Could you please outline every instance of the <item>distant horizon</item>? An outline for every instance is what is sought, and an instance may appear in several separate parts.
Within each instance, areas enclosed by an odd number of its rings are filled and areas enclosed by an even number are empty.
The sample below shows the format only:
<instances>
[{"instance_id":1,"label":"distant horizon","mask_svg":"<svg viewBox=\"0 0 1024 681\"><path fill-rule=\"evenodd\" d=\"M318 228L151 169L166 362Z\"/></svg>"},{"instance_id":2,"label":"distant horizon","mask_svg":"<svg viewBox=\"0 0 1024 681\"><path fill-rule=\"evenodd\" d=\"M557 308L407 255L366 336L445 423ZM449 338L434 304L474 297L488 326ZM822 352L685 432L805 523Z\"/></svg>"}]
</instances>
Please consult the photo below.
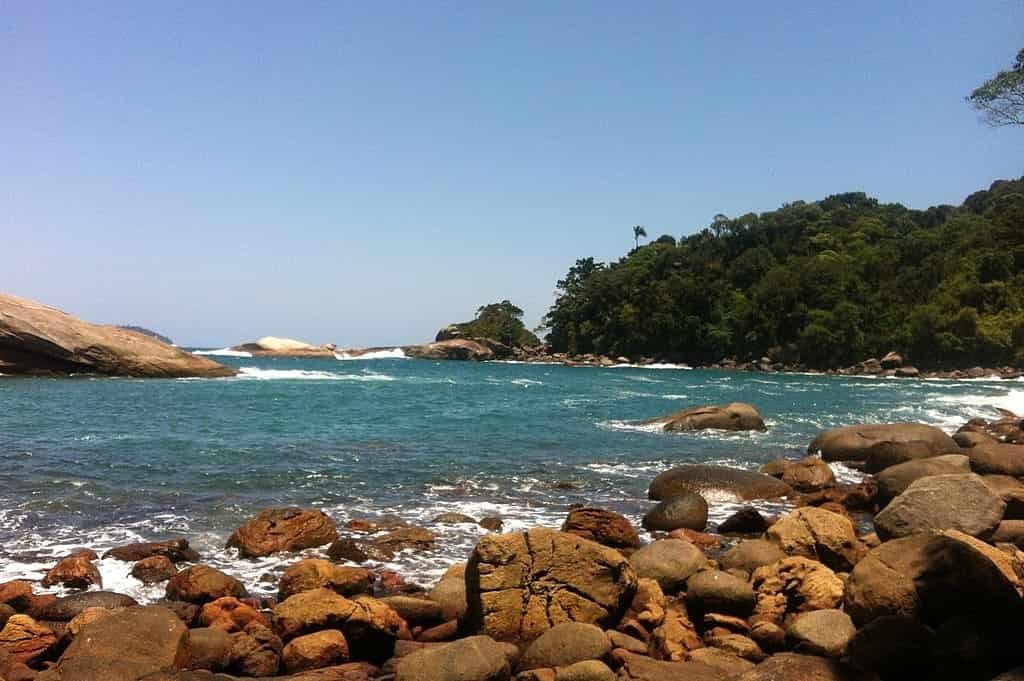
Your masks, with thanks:
<instances>
[{"instance_id":1,"label":"distant horizon","mask_svg":"<svg viewBox=\"0 0 1024 681\"><path fill-rule=\"evenodd\" d=\"M919 7L885 3L690 7L659 0L635 8L607 2L521 3L512 11L502 7L444 5L287 7L264 3L174 7L113 1L93 8L47 2L11 4L0 24L0 59L5 65L0 108L0 186L4 187L0 232L7 253L2 290L46 303L94 323L143 325L188 347L220 348L272 334L349 348L423 343L448 323L469 320L479 306L507 298L523 309L526 326L535 328L553 300L555 283L581 256L614 262L633 246L632 225L644 225L650 241L665 233L677 238L707 226L718 212L732 217L853 190L915 209L956 204L996 180L1024 176L1024 133L985 126L963 97L1010 62L1019 49L1024 6L1004 2L967 7L950 0Z\"/></svg>"}]
</instances>

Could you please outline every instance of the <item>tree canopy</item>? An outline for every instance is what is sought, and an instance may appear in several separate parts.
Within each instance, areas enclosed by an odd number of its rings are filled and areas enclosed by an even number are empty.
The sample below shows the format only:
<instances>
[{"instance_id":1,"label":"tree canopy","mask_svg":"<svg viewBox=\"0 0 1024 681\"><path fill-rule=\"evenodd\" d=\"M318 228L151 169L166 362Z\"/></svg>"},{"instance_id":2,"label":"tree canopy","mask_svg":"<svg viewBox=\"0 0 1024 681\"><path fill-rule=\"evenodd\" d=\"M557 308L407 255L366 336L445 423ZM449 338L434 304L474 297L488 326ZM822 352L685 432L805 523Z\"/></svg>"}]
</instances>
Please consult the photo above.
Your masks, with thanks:
<instances>
[{"instance_id":1,"label":"tree canopy","mask_svg":"<svg viewBox=\"0 0 1024 681\"><path fill-rule=\"evenodd\" d=\"M530 347L540 345L540 340L526 328L522 321L523 310L507 300L482 306L477 311L476 317L471 321L453 325L463 337L478 337L494 339L511 347Z\"/></svg>"},{"instance_id":2,"label":"tree canopy","mask_svg":"<svg viewBox=\"0 0 1024 681\"><path fill-rule=\"evenodd\" d=\"M977 88L967 97L967 101L983 114L986 121L993 126L1016 125L1024 125L1024 48L1017 53L1014 65L1008 70L1001 71Z\"/></svg>"},{"instance_id":3,"label":"tree canopy","mask_svg":"<svg viewBox=\"0 0 1024 681\"><path fill-rule=\"evenodd\" d=\"M750 360L767 355L817 368L845 365L893 350L905 351L920 367L956 367L1024 362L1024 179L999 182L968 197L962 205L913 210L898 204L884 204L860 192L837 194L815 202L794 201L774 211L731 218L717 214L709 227L679 240L659 239L610 264L580 258L557 284L557 298L544 320L553 351L618 355L653 355L689 362L711 362L727 356Z\"/></svg>"}]
</instances>

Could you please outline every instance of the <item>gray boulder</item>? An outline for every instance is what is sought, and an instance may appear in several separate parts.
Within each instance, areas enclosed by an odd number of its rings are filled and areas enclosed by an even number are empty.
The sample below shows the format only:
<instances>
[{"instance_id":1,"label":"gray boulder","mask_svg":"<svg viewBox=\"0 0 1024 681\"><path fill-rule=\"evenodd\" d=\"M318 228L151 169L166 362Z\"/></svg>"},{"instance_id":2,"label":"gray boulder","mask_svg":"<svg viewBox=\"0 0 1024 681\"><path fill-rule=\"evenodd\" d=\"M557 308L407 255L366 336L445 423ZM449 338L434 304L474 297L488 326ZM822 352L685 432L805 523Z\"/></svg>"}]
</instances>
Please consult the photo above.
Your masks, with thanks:
<instances>
[{"instance_id":1,"label":"gray boulder","mask_svg":"<svg viewBox=\"0 0 1024 681\"><path fill-rule=\"evenodd\" d=\"M926 451L934 455L960 450L955 441L941 430L932 426L916 423L899 423L895 424L865 424L849 426L833 429L820 434L808 446L808 454L820 454L825 461L863 461L867 458L869 448L880 443L897 443L920 442Z\"/></svg>"},{"instance_id":2,"label":"gray boulder","mask_svg":"<svg viewBox=\"0 0 1024 681\"><path fill-rule=\"evenodd\" d=\"M707 559L701 551L691 543L680 539L666 539L653 542L634 552L630 558L630 563L639 578L648 578L656 580L664 591L674 593L682 589L690 576L707 567Z\"/></svg>"},{"instance_id":3,"label":"gray boulder","mask_svg":"<svg viewBox=\"0 0 1024 681\"><path fill-rule=\"evenodd\" d=\"M966 474L971 472L968 456L957 454L949 454L908 461L887 468L877 475L877 479L879 490L879 498L886 503L903 492L916 480L930 476L946 474Z\"/></svg>"},{"instance_id":4,"label":"gray boulder","mask_svg":"<svg viewBox=\"0 0 1024 681\"><path fill-rule=\"evenodd\" d=\"M528 646L519 662L518 670L527 670L550 667L562 667L588 660L601 660L611 652L611 644L603 630L594 625L576 622L568 622L556 625L545 632Z\"/></svg>"},{"instance_id":5,"label":"gray boulder","mask_svg":"<svg viewBox=\"0 0 1024 681\"><path fill-rule=\"evenodd\" d=\"M511 674L507 647L486 636L473 636L440 646L423 648L406 656L398 663L395 677L396 681L509 681Z\"/></svg>"},{"instance_id":6,"label":"gray boulder","mask_svg":"<svg viewBox=\"0 0 1024 681\"><path fill-rule=\"evenodd\" d=\"M688 492L681 495L669 498L659 503L643 517L642 526L648 530L670 531L682 528L698 531L702 531L706 528L708 515L708 504L700 494L693 492Z\"/></svg>"},{"instance_id":7,"label":"gray boulder","mask_svg":"<svg viewBox=\"0 0 1024 681\"><path fill-rule=\"evenodd\" d=\"M848 644L857 631L851 617L839 609L825 609L797 614L792 620L787 629L787 635L797 651L832 658L840 658L845 654Z\"/></svg>"},{"instance_id":8,"label":"gray boulder","mask_svg":"<svg viewBox=\"0 0 1024 681\"><path fill-rule=\"evenodd\" d=\"M912 534L932 531L957 530L971 536L978 537L989 535L996 528L1002 518L1005 506L1001 498L989 489L980 476L973 474L945 474L918 479L892 501L874 519L876 531L883 540L908 536Z\"/></svg>"}]
</instances>

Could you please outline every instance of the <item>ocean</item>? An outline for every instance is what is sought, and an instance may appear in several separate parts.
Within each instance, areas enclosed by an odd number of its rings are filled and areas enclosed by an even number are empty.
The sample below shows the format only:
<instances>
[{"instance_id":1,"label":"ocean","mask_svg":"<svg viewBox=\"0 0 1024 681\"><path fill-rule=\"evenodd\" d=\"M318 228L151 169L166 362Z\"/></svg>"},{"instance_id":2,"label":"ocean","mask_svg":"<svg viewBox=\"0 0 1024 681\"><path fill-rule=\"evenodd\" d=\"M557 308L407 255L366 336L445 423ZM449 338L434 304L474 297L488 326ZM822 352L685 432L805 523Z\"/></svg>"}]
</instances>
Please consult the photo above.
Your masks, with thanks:
<instances>
[{"instance_id":1,"label":"ocean","mask_svg":"<svg viewBox=\"0 0 1024 681\"><path fill-rule=\"evenodd\" d=\"M438 362L403 359L394 351L380 358L348 360L217 357L241 370L240 377L224 379L146 380L97 378L0 380L0 580L40 578L56 559L81 546L101 551L122 543L186 536L205 561L242 579L253 593L270 593L274 586L260 577L279 574L295 555L244 561L223 545L232 530L262 508L291 505L322 507L338 522L393 514L438 533L437 549L399 555L384 565L414 582L429 584L451 563L464 560L484 530L473 525L435 525L431 519L444 512L503 517L506 531L541 525L559 527L572 504L602 505L637 520L649 506L645 489L656 474L678 463L707 462L750 468L779 457L799 457L820 430L861 422L921 421L951 432L972 416L995 417L994 406L1024 413L1024 384L1020 381L955 381L864 378L694 370L668 366L600 368L533 364ZM631 423L689 406L745 401L759 407L769 428L766 433L666 433ZM147 601L162 597L163 585L144 586L128 575L130 564L110 559L99 563L105 587ZM738 507L730 499L709 499L712 521L720 521ZM836 465L840 479L858 480L858 472Z\"/></svg>"}]
</instances>

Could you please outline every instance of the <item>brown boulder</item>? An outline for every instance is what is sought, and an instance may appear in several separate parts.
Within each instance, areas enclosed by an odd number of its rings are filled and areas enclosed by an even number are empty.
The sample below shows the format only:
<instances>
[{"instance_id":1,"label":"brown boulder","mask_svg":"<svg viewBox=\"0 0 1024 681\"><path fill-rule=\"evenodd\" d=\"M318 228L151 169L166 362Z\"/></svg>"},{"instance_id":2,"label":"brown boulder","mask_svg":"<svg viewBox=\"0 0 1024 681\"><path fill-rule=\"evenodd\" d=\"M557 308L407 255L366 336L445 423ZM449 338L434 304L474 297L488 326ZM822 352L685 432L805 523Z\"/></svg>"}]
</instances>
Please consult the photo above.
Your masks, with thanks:
<instances>
[{"instance_id":1,"label":"brown boulder","mask_svg":"<svg viewBox=\"0 0 1024 681\"><path fill-rule=\"evenodd\" d=\"M844 516L818 507L802 507L791 512L772 525L766 532L766 538L777 543L786 554L813 558L838 571L849 571L866 552L857 538L851 521Z\"/></svg>"},{"instance_id":2,"label":"brown boulder","mask_svg":"<svg viewBox=\"0 0 1024 681\"><path fill-rule=\"evenodd\" d=\"M43 625L26 615L20 614L15 614L8 619L4 627L0 632L0 651L4 651L16 662L27 664L34 662L46 654L54 645L57 641L57 635L48 627Z\"/></svg>"},{"instance_id":3,"label":"brown boulder","mask_svg":"<svg viewBox=\"0 0 1024 681\"><path fill-rule=\"evenodd\" d=\"M166 589L166 595L168 599L200 604L215 600L222 597L229 596L240 598L247 596L244 586L236 579L216 569L203 565L196 565L180 571L169 580Z\"/></svg>"},{"instance_id":4,"label":"brown boulder","mask_svg":"<svg viewBox=\"0 0 1024 681\"><path fill-rule=\"evenodd\" d=\"M164 556L174 563L187 562L196 562L201 558L195 550L191 549L188 541L180 538L157 542L134 543L113 548L104 554L104 558L110 557L127 562L136 562L156 556Z\"/></svg>"},{"instance_id":5,"label":"brown boulder","mask_svg":"<svg viewBox=\"0 0 1024 681\"><path fill-rule=\"evenodd\" d=\"M625 558L615 550L571 534L540 528L507 535L488 535L482 538L471 555L466 572L466 582L468 609L467 618L468 629L486 634L498 640L528 644L557 623L577 621L606 627L616 622L632 600L637 587L637 576Z\"/></svg>"},{"instance_id":6,"label":"brown boulder","mask_svg":"<svg viewBox=\"0 0 1024 681\"><path fill-rule=\"evenodd\" d=\"M201 627L189 630L189 645L190 657L189 668L193 670L201 670L222 671L228 668L230 660L230 653L232 645L232 638L225 630Z\"/></svg>"},{"instance_id":7,"label":"brown boulder","mask_svg":"<svg viewBox=\"0 0 1024 681\"><path fill-rule=\"evenodd\" d=\"M924 459L909 461L888 467L877 475L878 487L878 497L882 503L887 503L907 489L917 479L934 475L970 473L970 465L968 457L958 454L949 454L929 457Z\"/></svg>"},{"instance_id":8,"label":"brown boulder","mask_svg":"<svg viewBox=\"0 0 1024 681\"><path fill-rule=\"evenodd\" d=\"M241 602L236 598L228 596L219 598L203 605L199 617L200 623L205 627L221 629L229 633L245 630L251 622L256 622L269 627L269 621L265 616L249 604Z\"/></svg>"},{"instance_id":9,"label":"brown boulder","mask_svg":"<svg viewBox=\"0 0 1024 681\"><path fill-rule=\"evenodd\" d=\"M791 653L777 653L733 681L874 681L873 675L854 670L836 661L821 657Z\"/></svg>"},{"instance_id":10,"label":"brown boulder","mask_svg":"<svg viewBox=\"0 0 1024 681\"><path fill-rule=\"evenodd\" d=\"M85 610L91 608L102 608L113 610L134 606L138 603L129 596L112 592L96 591L87 591L56 599L44 604L40 607L32 609L32 615L38 619L50 621L69 621Z\"/></svg>"},{"instance_id":11,"label":"brown boulder","mask_svg":"<svg viewBox=\"0 0 1024 681\"><path fill-rule=\"evenodd\" d=\"M758 535L764 532L768 526L766 519L755 507L747 506L734 513L720 523L717 529L720 534Z\"/></svg>"},{"instance_id":12,"label":"brown boulder","mask_svg":"<svg viewBox=\"0 0 1024 681\"><path fill-rule=\"evenodd\" d=\"M733 675L717 666L695 661L673 662L656 660L644 655L639 655L622 650L616 650L613 656L620 666L618 681L730 681Z\"/></svg>"},{"instance_id":13,"label":"brown boulder","mask_svg":"<svg viewBox=\"0 0 1024 681\"><path fill-rule=\"evenodd\" d=\"M797 461L781 459L763 465L759 468L759 472L780 479L794 489L800 492L813 492L834 486L836 481L834 473L829 465L820 458L814 456L810 456Z\"/></svg>"},{"instance_id":14,"label":"brown boulder","mask_svg":"<svg viewBox=\"0 0 1024 681\"><path fill-rule=\"evenodd\" d=\"M327 560L313 558L302 560L290 566L280 579L278 599L282 601L298 592L321 588L328 588L342 595L348 596L370 592L374 577L372 571L362 568L337 565Z\"/></svg>"},{"instance_id":15,"label":"brown boulder","mask_svg":"<svg viewBox=\"0 0 1024 681\"><path fill-rule=\"evenodd\" d=\"M389 557L402 550L424 550L433 548L436 539L434 533L424 528L416 527L406 527L390 531L383 535L372 540L372 545L384 555Z\"/></svg>"},{"instance_id":16,"label":"brown boulder","mask_svg":"<svg viewBox=\"0 0 1024 681\"><path fill-rule=\"evenodd\" d=\"M486 636L471 636L450 643L420 649L402 658L397 664L395 681L509 681L512 675L506 647Z\"/></svg>"},{"instance_id":17,"label":"brown boulder","mask_svg":"<svg viewBox=\"0 0 1024 681\"><path fill-rule=\"evenodd\" d=\"M1002 518L1006 505L984 482L979 475L970 474L943 474L920 478L911 483L908 488L890 502L874 519L874 525L879 537L884 540L906 536L916 533L951 529L961 531L972 536L987 536L994 530Z\"/></svg>"},{"instance_id":18,"label":"brown boulder","mask_svg":"<svg viewBox=\"0 0 1024 681\"><path fill-rule=\"evenodd\" d=\"M708 429L715 429L737 431L767 431L762 417L754 406L743 403L731 403L724 405L715 405L694 407L666 416L641 422L645 425L661 425L665 431L690 431Z\"/></svg>"},{"instance_id":19,"label":"brown boulder","mask_svg":"<svg viewBox=\"0 0 1024 681\"><path fill-rule=\"evenodd\" d=\"M248 625L244 631L231 634L231 644L228 654L228 671L243 676L263 677L275 675L281 666L281 657L283 646L281 639L270 629L254 621Z\"/></svg>"},{"instance_id":20,"label":"brown boulder","mask_svg":"<svg viewBox=\"0 0 1024 681\"><path fill-rule=\"evenodd\" d=\"M879 443L904 443L917 441L925 444L933 455L959 451L959 446L941 430L932 426L915 423L899 423L897 424L865 424L842 427L830 430L820 434L812 441L808 448L808 454L820 454L825 461L863 461L867 458L869 448Z\"/></svg>"},{"instance_id":21,"label":"brown boulder","mask_svg":"<svg viewBox=\"0 0 1024 681\"><path fill-rule=\"evenodd\" d=\"M980 474L996 474L1020 477L1024 476L1024 445L995 443L979 444L967 450L966 453L970 460L972 470Z\"/></svg>"},{"instance_id":22,"label":"brown boulder","mask_svg":"<svg viewBox=\"0 0 1024 681\"><path fill-rule=\"evenodd\" d=\"M794 644L795 649L799 652L838 659L844 655L849 644L856 632L856 628L848 614L838 609L827 609L801 613L792 618L787 629L787 635Z\"/></svg>"},{"instance_id":23,"label":"brown boulder","mask_svg":"<svg viewBox=\"0 0 1024 681\"><path fill-rule=\"evenodd\" d=\"M751 622L766 621L781 625L787 614L837 608L843 600L844 585L842 580L830 569L817 561L802 557L789 557L757 569L752 576L751 584L758 596Z\"/></svg>"},{"instance_id":24,"label":"brown boulder","mask_svg":"<svg viewBox=\"0 0 1024 681\"><path fill-rule=\"evenodd\" d=\"M655 579L664 591L674 593L682 589L687 579L692 575L708 566L707 558L696 546L689 542L679 539L667 539L656 541L646 545L631 555L630 564L638 577Z\"/></svg>"},{"instance_id":25,"label":"brown boulder","mask_svg":"<svg viewBox=\"0 0 1024 681\"><path fill-rule=\"evenodd\" d=\"M276 508L264 510L235 530L227 542L227 546L238 548L242 557L260 557L283 551L295 551L329 544L338 538L337 532L334 522L322 511L314 509Z\"/></svg>"},{"instance_id":26,"label":"brown boulder","mask_svg":"<svg viewBox=\"0 0 1024 681\"><path fill-rule=\"evenodd\" d=\"M168 580L176 574L177 570L171 559L163 555L155 555L143 559L135 563L131 571L131 575L140 581L146 584L156 583Z\"/></svg>"},{"instance_id":27,"label":"brown boulder","mask_svg":"<svg viewBox=\"0 0 1024 681\"><path fill-rule=\"evenodd\" d=\"M635 548L641 545L637 531L630 521L620 514L608 510L597 508L579 508L571 510L563 525L561 530L601 544L615 548Z\"/></svg>"},{"instance_id":28,"label":"brown boulder","mask_svg":"<svg viewBox=\"0 0 1024 681\"><path fill-rule=\"evenodd\" d=\"M648 490L648 498L655 500L663 500L689 492L694 492L707 496L719 497L723 495L729 495L742 500L767 499L791 495L793 491L788 485L772 477L751 471L724 466L705 464L689 464L675 467L658 475L652 482Z\"/></svg>"},{"instance_id":29,"label":"brown boulder","mask_svg":"<svg viewBox=\"0 0 1024 681\"><path fill-rule=\"evenodd\" d=\"M671 599L666 601L663 617L661 623L651 631L649 655L657 659L672 661L682 661L688 658L692 651L701 648L704 644L683 603L677 599Z\"/></svg>"},{"instance_id":30,"label":"brown boulder","mask_svg":"<svg viewBox=\"0 0 1024 681\"><path fill-rule=\"evenodd\" d=\"M57 309L26 299L0 293L0 374L98 374L120 376L170 378L187 377L213 377L234 376L237 371L167 344L151 336L114 326L104 326L88 323Z\"/></svg>"},{"instance_id":31,"label":"brown boulder","mask_svg":"<svg viewBox=\"0 0 1024 681\"><path fill-rule=\"evenodd\" d=\"M363 595L350 600L329 589L322 588L298 593L274 607L274 628L285 641L301 635L327 629L338 629L344 633L354 658L382 662L391 656L399 631L404 627L404 622L397 613L381 601Z\"/></svg>"},{"instance_id":32,"label":"brown boulder","mask_svg":"<svg viewBox=\"0 0 1024 681\"><path fill-rule=\"evenodd\" d=\"M495 353L493 349L483 342L467 339L452 339L421 345L404 347L403 351L407 356L419 359L446 360L462 360L487 361L495 359Z\"/></svg>"},{"instance_id":33,"label":"brown boulder","mask_svg":"<svg viewBox=\"0 0 1024 681\"><path fill-rule=\"evenodd\" d=\"M23 580L14 580L0 584L0 604L5 604L9 605L17 611L25 611L32 603L34 594L31 583Z\"/></svg>"},{"instance_id":34,"label":"brown boulder","mask_svg":"<svg viewBox=\"0 0 1024 681\"><path fill-rule=\"evenodd\" d=\"M292 673L336 665L348 661L349 653L347 642L344 636L340 631L331 629L312 633L295 638L283 647L282 659L287 672Z\"/></svg>"},{"instance_id":35,"label":"brown boulder","mask_svg":"<svg viewBox=\"0 0 1024 681\"><path fill-rule=\"evenodd\" d=\"M44 588L59 584L71 589L85 589L93 585L102 587L102 577L98 569L91 561L88 555L82 554L76 554L62 559L45 575L41 583Z\"/></svg>"},{"instance_id":36,"label":"brown boulder","mask_svg":"<svg viewBox=\"0 0 1024 681\"><path fill-rule=\"evenodd\" d=\"M753 573L757 568L774 563L787 555L780 548L778 543L763 539L750 539L741 541L722 555L720 559L721 567L726 570L741 570L748 573Z\"/></svg>"}]
</instances>

